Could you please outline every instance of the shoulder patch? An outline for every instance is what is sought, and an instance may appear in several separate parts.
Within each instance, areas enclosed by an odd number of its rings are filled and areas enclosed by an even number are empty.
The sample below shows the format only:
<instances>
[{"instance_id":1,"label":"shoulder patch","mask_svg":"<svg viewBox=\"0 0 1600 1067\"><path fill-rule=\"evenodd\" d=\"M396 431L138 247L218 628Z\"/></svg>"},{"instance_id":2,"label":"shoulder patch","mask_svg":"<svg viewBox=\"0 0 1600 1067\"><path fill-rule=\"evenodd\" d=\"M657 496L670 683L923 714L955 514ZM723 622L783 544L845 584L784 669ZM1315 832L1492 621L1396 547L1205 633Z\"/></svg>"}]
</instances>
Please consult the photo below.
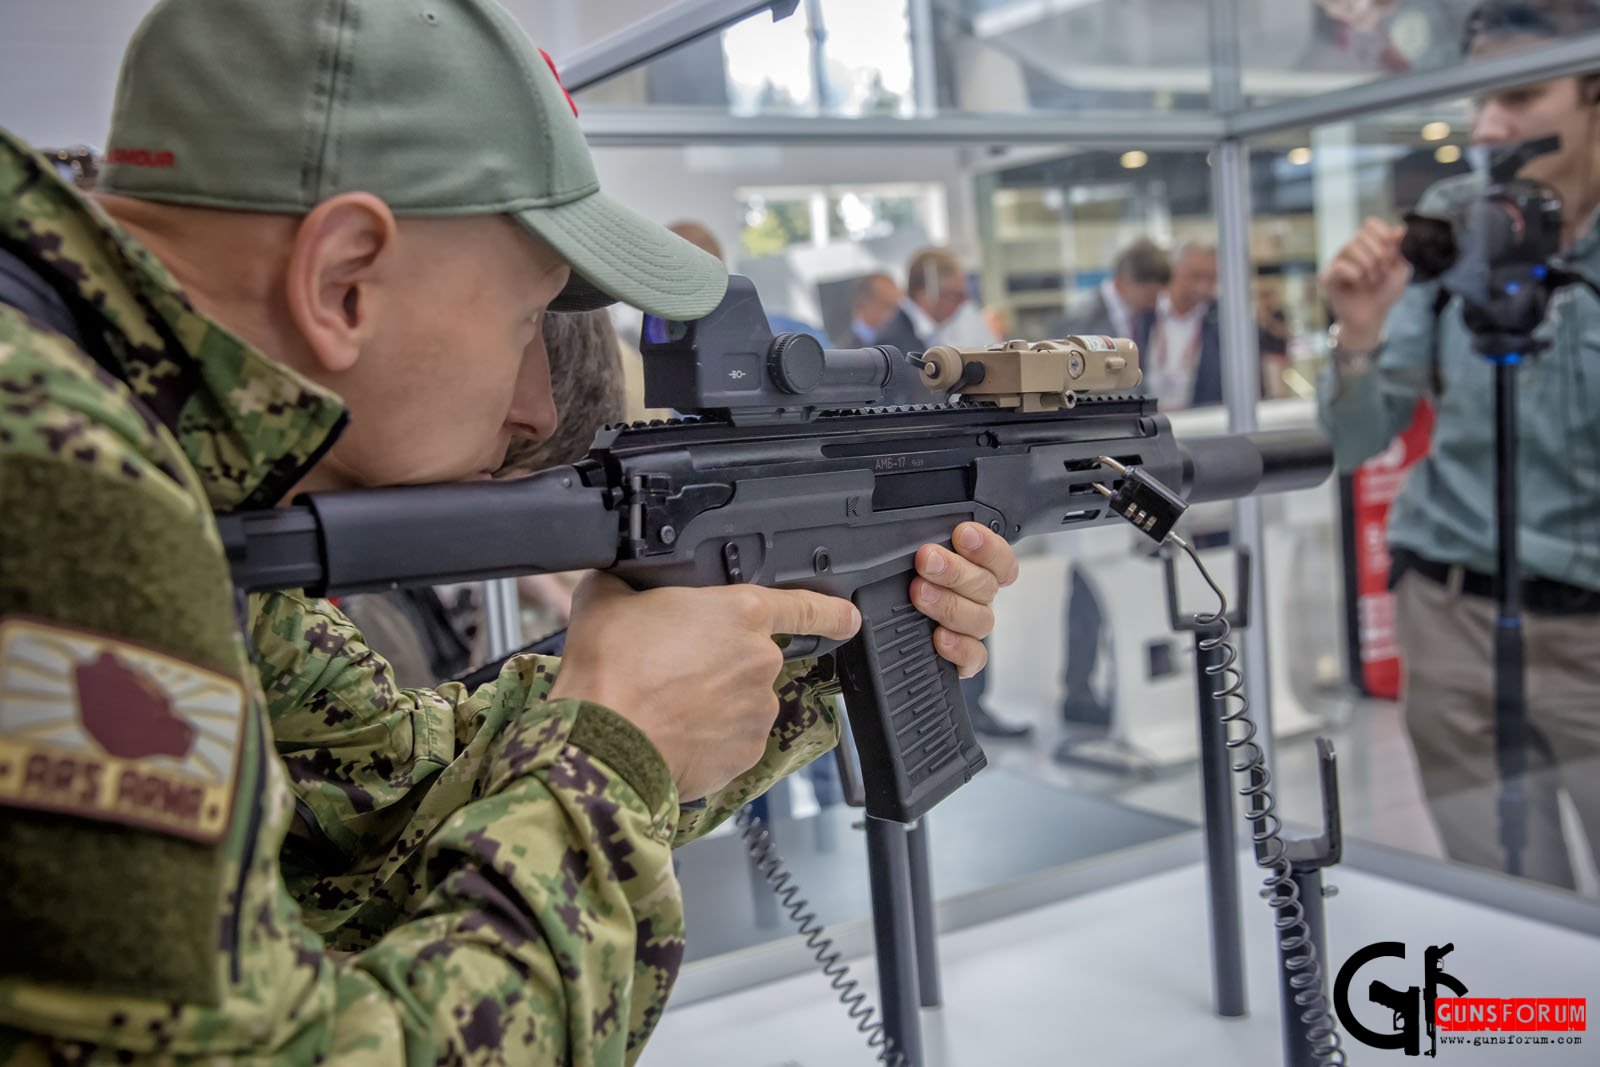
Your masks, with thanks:
<instances>
[{"instance_id":1,"label":"shoulder patch","mask_svg":"<svg viewBox=\"0 0 1600 1067\"><path fill-rule=\"evenodd\" d=\"M0 619L0 805L54 811L98 821L115 822L211 844L220 839L228 826L245 718L245 691L236 679L119 638L28 618Z\"/></svg>"}]
</instances>

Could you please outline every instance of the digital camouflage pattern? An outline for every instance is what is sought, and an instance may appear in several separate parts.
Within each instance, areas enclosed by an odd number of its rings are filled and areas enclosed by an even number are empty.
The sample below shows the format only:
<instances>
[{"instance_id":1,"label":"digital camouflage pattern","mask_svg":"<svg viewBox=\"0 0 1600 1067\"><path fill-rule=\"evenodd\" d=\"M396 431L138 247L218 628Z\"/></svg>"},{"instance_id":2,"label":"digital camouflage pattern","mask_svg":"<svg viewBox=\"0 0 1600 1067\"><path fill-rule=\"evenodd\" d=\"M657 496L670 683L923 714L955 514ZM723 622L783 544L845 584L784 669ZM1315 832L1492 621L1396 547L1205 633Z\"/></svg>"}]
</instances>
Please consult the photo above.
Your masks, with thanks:
<instances>
[{"instance_id":1,"label":"digital camouflage pattern","mask_svg":"<svg viewBox=\"0 0 1600 1067\"><path fill-rule=\"evenodd\" d=\"M779 684L782 709L763 763L702 805L680 808L663 762L636 727L599 705L545 699L559 661L519 655L482 689L403 690L333 604L286 593L250 599L241 622L211 512L274 502L316 458L345 418L338 399L261 355L192 308L162 266L22 145L0 132L0 237L62 273L102 316L116 372L109 375L63 338L3 306L0 313L0 559L0 616L81 629L113 650L135 642L238 682L246 692L229 828L215 844L53 812L5 808L0 822L0 1064L224 1061L373 1064L631 1064L659 1018L683 954L683 914L670 848L718 824L747 799L833 745L839 728L826 691L789 670ZM173 712L189 713L175 689Z\"/></svg>"}]
</instances>

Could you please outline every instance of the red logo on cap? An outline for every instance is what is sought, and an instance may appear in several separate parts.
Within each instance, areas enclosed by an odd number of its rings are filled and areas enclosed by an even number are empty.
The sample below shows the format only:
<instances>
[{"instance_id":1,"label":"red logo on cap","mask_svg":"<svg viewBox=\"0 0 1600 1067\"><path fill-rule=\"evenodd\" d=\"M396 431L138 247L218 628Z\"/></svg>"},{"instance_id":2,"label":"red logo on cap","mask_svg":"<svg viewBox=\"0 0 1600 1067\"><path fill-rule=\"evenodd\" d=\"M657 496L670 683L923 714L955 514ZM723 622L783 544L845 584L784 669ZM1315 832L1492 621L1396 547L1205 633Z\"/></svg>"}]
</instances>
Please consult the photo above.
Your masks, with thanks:
<instances>
[{"instance_id":1,"label":"red logo on cap","mask_svg":"<svg viewBox=\"0 0 1600 1067\"><path fill-rule=\"evenodd\" d=\"M570 94L561 83L560 75L552 58L542 49L538 49L539 53L545 60L569 104L575 117L578 115L578 109Z\"/></svg>"},{"instance_id":2,"label":"red logo on cap","mask_svg":"<svg viewBox=\"0 0 1600 1067\"><path fill-rule=\"evenodd\" d=\"M108 150L106 163L144 167L171 168L175 166L175 158L173 152L165 150L156 150L145 148L126 148L119 147Z\"/></svg>"}]
</instances>

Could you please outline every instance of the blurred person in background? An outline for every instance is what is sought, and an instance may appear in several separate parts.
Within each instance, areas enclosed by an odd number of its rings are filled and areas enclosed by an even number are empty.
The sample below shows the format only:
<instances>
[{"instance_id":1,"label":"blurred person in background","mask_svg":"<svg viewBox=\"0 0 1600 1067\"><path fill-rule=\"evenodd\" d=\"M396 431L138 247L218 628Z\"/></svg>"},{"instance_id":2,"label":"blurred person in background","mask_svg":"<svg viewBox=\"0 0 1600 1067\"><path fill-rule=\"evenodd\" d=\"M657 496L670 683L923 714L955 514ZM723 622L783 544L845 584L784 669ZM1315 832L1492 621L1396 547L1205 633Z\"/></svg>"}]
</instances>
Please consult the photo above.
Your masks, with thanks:
<instances>
[{"instance_id":1,"label":"blurred person in background","mask_svg":"<svg viewBox=\"0 0 1600 1067\"><path fill-rule=\"evenodd\" d=\"M903 352L921 352L935 345L941 329L956 313L967 300L966 281L958 259L945 248L925 248L915 253L908 262L906 290L895 313L880 330L873 343L893 345Z\"/></svg>"},{"instance_id":2,"label":"blurred person in background","mask_svg":"<svg viewBox=\"0 0 1600 1067\"><path fill-rule=\"evenodd\" d=\"M962 343L940 340L941 331L968 299L966 281L958 259L947 249L930 247L917 251L908 262L906 291L895 314L880 331L873 343L891 345L906 353L924 351L938 343ZM963 693L975 731L986 738L1002 740L1020 740L1031 736L1032 726L1006 724L995 718L983 705L988 681L986 668L962 682ZM990 340L969 343L974 347L993 343L992 330L984 323Z\"/></svg>"},{"instance_id":3,"label":"blurred person in background","mask_svg":"<svg viewBox=\"0 0 1600 1067\"><path fill-rule=\"evenodd\" d=\"M1154 308L1136 317L1133 336L1141 350L1145 392L1157 398L1161 410L1169 411L1221 403L1221 340L1216 302L1218 271L1215 247L1188 241L1173 251L1170 282Z\"/></svg>"},{"instance_id":4,"label":"blurred person in background","mask_svg":"<svg viewBox=\"0 0 1600 1067\"><path fill-rule=\"evenodd\" d=\"M1289 350L1291 339L1291 327L1283 303L1282 284L1276 279L1259 279L1256 288L1255 314L1256 318L1258 351L1262 367L1262 397L1270 399L1293 395L1286 378L1289 365Z\"/></svg>"},{"instance_id":5,"label":"blurred person in background","mask_svg":"<svg viewBox=\"0 0 1600 1067\"><path fill-rule=\"evenodd\" d=\"M1427 802L1449 858L1496 870L1505 864L1499 833L1492 648L1496 624L1495 423L1492 369L1463 322L1462 302L1433 283L1414 282L1399 249L1404 228L1370 218L1328 266L1322 283L1337 324L1330 333L1332 364L1319 386L1321 413L1341 469L1350 470L1382 450L1410 423L1420 400L1431 399L1437 416L1429 453L1411 473L1390 515L1391 586L1396 598L1395 636L1404 662L1403 710ZM1593 855L1600 855L1600 435L1594 424L1600 405L1600 306L1586 290L1559 292L1539 333L1548 346L1519 370L1519 560L1523 576L1529 835L1523 859L1526 876L1565 888L1576 882L1561 823L1559 793L1569 794ZM1550 184L1564 202L1563 255L1571 265L1593 277L1600 269L1600 75L1590 73L1495 91L1477 99L1471 133L1474 144L1508 144L1560 134L1561 148L1530 161L1518 175ZM1462 47L1475 60L1520 51L1600 29L1600 7L1589 0L1489 0L1468 19ZM1437 213L1479 195L1482 179L1470 174L1438 183L1417 204L1422 213Z\"/></svg>"},{"instance_id":6,"label":"blurred person in background","mask_svg":"<svg viewBox=\"0 0 1600 1067\"><path fill-rule=\"evenodd\" d=\"M1104 609L1095 583L1085 568L1074 562L1069 571L1065 611L1064 697L1060 709L1064 732L1051 757L1058 763L1070 762L1079 744L1103 737L1109 730L1112 712L1109 701L1095 692L1093 677L1100 658L1104 627ZM1172 280L1171 262L1166 252L1150 240L1141 238L1124 248L1114 259L1110 275L1095 289L1076 302L1055 328L1055 337L1094 335L1134 338L1141 325L1148 332L1147 317L1154 315L1163 292Z\"/></svg>"},{"instance_id":7,"label":"blurred person in background","mask_svg":"<svg viewBox=\"0 0 1600 1067\"><path fill-rule=\"evenodd\" d=\"M964 298L952 315L941 323L930 340L935 345L948 345L961 348L981 348L989 346L1003 339L1003 333L997 320L1001 317L996 309L980 307L977 301L970 296L971 287L964 282Z\"/></svg>"},{"instance_id":8,"label":"blurred person in background","mask_svg":"<svg viewBox=\"0 0 1600 1067\"><path fill-rule=\"evenodd\" d=\"M706 225L700 222L685 219L668 224L667 229L721 260L727 262L722 245ZM826 335L817 327L805 321L784 313L767 310L768 325L774 334L795 332L808 334L825 347L829 344Z\"/></svg>"},{"instance_id":9,"label":"blurred person in background","mask_svg":"<svg viewBox=\"0 0 1600 1067\"><path fill-rule=\"evenodd\" d=\"M1141 238L1121 250L1114 259L1110 274L1093 290L1074 302L1053 330L1053 337L1096 335L1133 339L1135 325L1141 316L1154 312L1161 294L1171 280L1171 264L1166 252L1149 239Z\"/></svg>"},{"instance_id":10,"label":"blurred person in background","mask_svg":"<svg viewBox=\"0 0 1600 1067\"><path fill-rule=\"evenodd\" d=\"M881 329L896 315L901 298L901 290L888 272L877 272L862 277L856 282L852 302L852 317L848 336L841 336L836 342L838 347L851 348L872 345Z\"/></svg>"}]
</instances>

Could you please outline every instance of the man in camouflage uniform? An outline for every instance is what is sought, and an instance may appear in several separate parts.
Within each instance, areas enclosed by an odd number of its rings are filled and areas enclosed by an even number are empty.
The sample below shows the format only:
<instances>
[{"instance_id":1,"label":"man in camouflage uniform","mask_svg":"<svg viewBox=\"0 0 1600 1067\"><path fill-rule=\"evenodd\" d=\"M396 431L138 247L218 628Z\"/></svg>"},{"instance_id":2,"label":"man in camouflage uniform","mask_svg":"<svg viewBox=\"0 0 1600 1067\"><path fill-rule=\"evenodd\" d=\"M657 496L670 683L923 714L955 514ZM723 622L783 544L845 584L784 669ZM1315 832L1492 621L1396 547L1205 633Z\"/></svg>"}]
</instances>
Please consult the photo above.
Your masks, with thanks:
<instances>
[{"instance_id":1,"label":"man in camouflage uniform","mask_svg":"<svg viewBox=\"0 0 1600 1067\"><path fill-rule=\"evenodd\" d=\"M718 303L721 267L601 196L571 108L549 66L489 0L364 4L349 0L168 0L140 28L123 63L100 203L87 202L16 141L0 132L0 239L74 310L82 347L13 307L0 306L0 955L0 1063L632 1063L658 1019L682 954L682 909L669 851L836 741L836 724L822 694L782 666L772 634L849 635L860 622L849 604L814 594L743 587L635 592L606 577L580 589L566 658L516 657L483 689L401 690L334 606L293 594L236 602L211 514L278 502L294 491L461 479L494 470L512 433L545 436L555 423L538 316L623 299L668 318L695 318ZM995 590L1017 567L1004 542L964 523L951 550L924 545L912 593L939 627L939 650L968 674L979 668Z\"/></svg>"}]
</instances>

